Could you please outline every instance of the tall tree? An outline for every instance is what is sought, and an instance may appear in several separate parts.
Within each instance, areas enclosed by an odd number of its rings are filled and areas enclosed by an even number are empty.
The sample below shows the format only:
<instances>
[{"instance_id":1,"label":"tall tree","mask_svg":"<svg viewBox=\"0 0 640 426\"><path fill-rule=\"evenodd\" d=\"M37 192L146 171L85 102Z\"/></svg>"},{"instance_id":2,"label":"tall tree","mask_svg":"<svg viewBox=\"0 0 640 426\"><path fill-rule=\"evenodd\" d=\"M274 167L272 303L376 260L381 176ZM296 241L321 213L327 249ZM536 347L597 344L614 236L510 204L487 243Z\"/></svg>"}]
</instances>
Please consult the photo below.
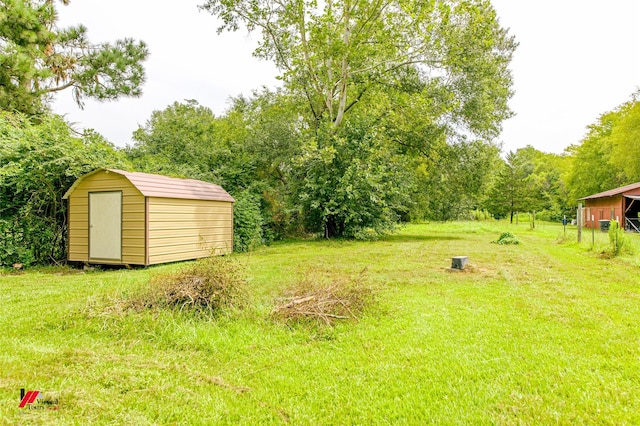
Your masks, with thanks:
<instances>
[{"instance_id":1,"label":"tall tree","mask_svg":"<svg viewBox=\"0 0 640 426\"><path fill-rule=\"evenodd\" d=\"M511 94L511 76L507 67L516 44L499 23L489 2L485 0L428 1L420 0L331 0L320 3L314 0L207 0L202 7L220 18L223 23L219 30L238 30L242 25L251 30L260 30L262 37L255 55L275 62L281 71L287 95L294 98L303 124L300 157L295 161L298 196L309 200L306 213L327 236L349 234L349 222L358 227L385 228L366 218L395 216L374 213L396 209L363 202L354 204L352 213L363 220L351 220L351 216L341 213L340 184L349 181L351 171L344 159L367 163L376 150L390 156L426 154L456 134L470 134L486 138L494 137L499 131L501 121L511 114L506 103ZM390 188L372 182L384 182L389 171L379 167L367 169L371 187L391 200ZM364 122L368 126L366 132L361 132ZM374 149L367 141L375 140ZM367 148L356 149L363 142Z\"/></svg>"},{"instance_id":2,"label":"tall tree","mask_svg":"<svg viewBox=\"0 0 640 426\"><path fill-rule=\"evenodd\" d=\"M217 140L216 118L210 109L200 105L194 100L188 100L183 103L175 102L162 110L153 111L150 119L132 134L136 145L127 148L128 154L138 169L154 173L181 175L212 181L216 181L217 177L212 167L215 157L219 156L220 146Z\"/></svg>"},{"instance_id":3,"label":"tall tree","mask_svg":"<svg viewBox=\"0 0 640 426\"><path fill-rule=\"evenodd\" d=\"M616 111L618 117L611 129L611 133L609 138L612 146L611 159L612 165L618 170L620 175L624 176L629 183L640 181L640 91L635 93L630 101L623 104Z\"/></svg>"},{"instance_id":4,"label":"tall tree","mask_svg":"<svg viewBox=\"0 0 640 426\"><path fill-rule=\"evenodd\" d=\"M569 200L566 182L568 168L571 164L568 156L541 152L530 145L508 153L498 172L485 204L486 208L493 214L499 217L509 215L511 222L515 213L535 210L536 212L546 211L550 219L560 219L563 215L571 212L572 206Z\"/></svg>"},{"instance_id":5,"label":"tall tree","mask_svg":"<svg viewBox=\"0 0 640 426\"><path fill-rule=\"evenodd\" d=\"M640 181L640 124L640 103L637 92L630 101L626 102L615 109L601 115L596 122L588 127L588 133L579 144L570 146L567 151L573 159L573 166L568 179L572 200L634 182Z\"/></svg>"},{"instance_id":6,"label":"tall tree","mask_svg":"<svg viewBox=\"0 0 640 426\"><path fill-rule=\"evenodd\" d=\"M509 216L511 223L516 212L521 211L526 211L530 209L535 198L530 184L531 182L530 177L534 169L534 165L523 150L507 153L506 159L500 168L493 186L489 192L489 196L486 202L486 206L489 212L498 217Z\"/></svg>"},{"instance_id":7,"label":"tall tree","mask_svg":"<svg viewBox=\"0 0 640 426\"><path fill-rule=\"evenodd\" d=\"M215 117L211 110L191 100L181 103L176 102L163 110L153 112L151 118L134 133L135 146L127 148L127 153L138 170L200 179L223 185L236 199L234 226L236 238L234 250L245 250L259 242L283 236L289 225L286 202L291 174L290 162L300 138L295 128L298 114L293 114L278 93L265 90L249 98L240 97L232 100L231 108L221 117Z\"/></svg>"},{"instance_id":8,"label":"tall tree","mask_svg":"<svg viewBox=\"0 0 640 426\"><path fill-rule=\"evenodd\" d=\"M353 238L368 238L373 233L381 234L393 229L400 216L408 210L413 183L406 166L406 159L401 156L396 146L388 143L375 126L375 117L357 115L347 121L332 145L320 148L315 139L303 144L300 155L294 157L293 182L291 204L298 207L308 230L316 232L320 230L326 238L341 236Z\"/></svg>"},{"instance_id":9,"label":"tall tree","mask_svg":"<svg viewBox=\"0 0 640 426\"><path fill-rule=\"evenodd\" d=\"M101 100L111 100L123 96L139 96L144 78L143 62L149 54L145 43L126 38L112 43L91 43L87 37L87 29L82 25L66 28L58 28L56 24L58 16L54 0L0 0L0 108L34 115L42 112L54 93L69 89L80 107L86 97ZM68 0L62 0L62 4L68 4Z\"/></svg>"},{"instance_id":10,"label":"tall tree","mask_svg":"<svg viewBox=\"0 0 640 426\"><path fill-rule=\"evenodd\" d=\"M417 191L411 197L417 203L412 209L411 218L445 221L458 219L463 217L470 211L479 206L492 181L491 177L495 170L502 162L499 156L499 147L480 141L460 141L454 144L443 146L437 156L430 159L422 157L416 158Z\"/></svg>"},{"instance_id":11,"label":"tall tree","mask_svg":"<svg viewBox=\"0 0 640 426\"><path fill-rule=\"evenodd\" d=\"M254 55L273 61L283 73L282 78L289 89L302 95L308 100L308 107L317 125L328 121L334 128L341 125L346 113L375 88L396 84L399 74L409 69L418 69L422 80L430 82L431 90L444 92L450 98L443 112L465 124L473 131L489 132L498 130L499 123L510 115L506 102L510 95L511 77L507 67L516 44L499 23L489 1L483 0L438 1L434 0L330 0L320 4L315 0L207 0L202 7L224 21L219 30L237 30L243 24L250 30L260 29L263 37Z\"/></svg>"},{"instance_id":12,"label":"tall tree","mask_svg":"<svg viewBox=\"0 0 640 426\"><path fill-rule=\"evenodd\" d=\"M530 160L534 166L532 174L529 178L535 201L530 207L538 211L544 210L549 213L549 218L555 220L560 220L564 214L571 214L574 210L574 204L569 198L567 180L569 169L571 165L571 158L565 154L561 155L542 152L529 146L523 149L528 150Z\"/></svg>"}]
</instances>

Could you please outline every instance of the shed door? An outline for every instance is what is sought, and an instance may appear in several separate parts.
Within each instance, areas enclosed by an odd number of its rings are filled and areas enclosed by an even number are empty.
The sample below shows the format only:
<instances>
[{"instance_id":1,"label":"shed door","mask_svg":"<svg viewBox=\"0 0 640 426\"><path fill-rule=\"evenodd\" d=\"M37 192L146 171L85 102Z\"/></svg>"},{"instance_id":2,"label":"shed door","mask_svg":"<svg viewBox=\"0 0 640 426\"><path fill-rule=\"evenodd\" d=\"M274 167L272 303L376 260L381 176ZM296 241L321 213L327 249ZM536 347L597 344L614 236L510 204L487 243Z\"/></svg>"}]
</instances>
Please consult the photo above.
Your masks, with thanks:
<instances>
[{"instance_id":1,"label":"shed door","mask_svg":"<svg viewBox=\"0 0 640 426\"><path fill-rule=\"evenodd\" d=\"M89 193L89 259L102 259L121 260L122 214L122 192L103 192Z\"/></svg>"}]
</instances>

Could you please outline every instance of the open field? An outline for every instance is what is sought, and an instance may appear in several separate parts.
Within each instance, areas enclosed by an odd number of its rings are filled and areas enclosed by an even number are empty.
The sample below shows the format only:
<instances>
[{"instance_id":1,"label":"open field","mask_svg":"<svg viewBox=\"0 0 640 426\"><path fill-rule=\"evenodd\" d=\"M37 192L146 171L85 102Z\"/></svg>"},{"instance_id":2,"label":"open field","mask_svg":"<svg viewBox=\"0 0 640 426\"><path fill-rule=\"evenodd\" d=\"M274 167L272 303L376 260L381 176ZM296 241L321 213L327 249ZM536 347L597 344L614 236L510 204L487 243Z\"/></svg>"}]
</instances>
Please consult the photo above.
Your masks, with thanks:
<instances>
[{"instance_id":1,"label":"open field","mask_svg":"<svg viewBox=\"0 0 640 426\"><path fill-rule=\"evenodd\" d=\"M409 225L395 235L376 242L296 241L277 244L238 257L246 266L251 292L250 307L208 321L181 312L118 312L111 309L113 297L121 297L145 285L151 275L180 268L180 264L133 270L113 270L82 273L61 268L0 275L0 424L9 424L375 424L640 424L640 235L627 235L637 254L608 259L597 254L606 246L607 234L596 233L595 249L591 249L591 231L585 232L583 244L557 242L563 227L543 223L535 230L500 222ZM275 299L283 289L307 271L337 275L356 275L366 268L365 276L377 290L378 303L356 322L343 322L333 327L283 326L268 317ZM59 398L59 410L19 410L19 388L51 392ZM449 270L452 255L469 255L470 270L456 273ZM508 246L491 244L502 231L512 231L523 244Z\"/></svg>"}]
</instances>

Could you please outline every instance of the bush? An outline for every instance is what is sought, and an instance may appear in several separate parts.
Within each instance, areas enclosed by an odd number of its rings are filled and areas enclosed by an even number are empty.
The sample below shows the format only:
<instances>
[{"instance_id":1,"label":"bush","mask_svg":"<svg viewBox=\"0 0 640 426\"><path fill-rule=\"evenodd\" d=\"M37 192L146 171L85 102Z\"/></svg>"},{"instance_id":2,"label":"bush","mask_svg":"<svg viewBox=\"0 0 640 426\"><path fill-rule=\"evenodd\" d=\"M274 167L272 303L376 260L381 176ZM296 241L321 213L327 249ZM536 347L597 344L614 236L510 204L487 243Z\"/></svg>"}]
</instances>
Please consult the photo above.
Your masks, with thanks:
<instances>
[{"instance_id":1,"label":"bush","mask_svg":"<svg viewBox=\"0 0 640 426\"><path fill-rule=\"evenodd\" d=\"M24 235L21 229L15 226L13 220L9 221L0 219L0 266L8 266L17 263L21 263L25 266L28 266L34 262L34 256L33 251L24 244Z\"/></svg>"},{"instance_id":2,"label":"bush","mask_svg":"<svg viewBox=\"0 0 640 426\"><path fill-rule=\"evenodd\" d=\"M521 243L520 242L512 233L508 232L503 232L497 240L492 242L501 245L507 245L512 244L516 245Z\"/></svg>"},{"instance_id":3,"label":"bush","mask_svg":"<svg viewBox=\"0 0 640 426\"><path fill-rule=\"evenodd\" d=\"M236 198L236 202L234 206L234 251L239 252L245 252L263 244L263 227L264 223L260 207L260 202L257 196L249 192L245 191Z\"/></svg>"},{"instance_id":4,"label":"bush","mask_svg":"<svg viewBox=\"0 0 640 426\"><path fill-rule=\"evenodd\" d=\"M476 209L470 212L470 216L471 220L480 221L485 221L491 219L493 219L493 216L485 209Z\"/></svg>"},{"instance_id":5,"label":"bush","mask_svg":"<svg viewBox=\"0 0 640 426\"><path fill-rule=\"evenodd\" d=\"M351 235L353 239L360 241L375 241L379 239L382 234L371 228L361 228L354 230L353 235ZM389 228L392 229L394 228Z\"/></svg>"},{"instance_id":6,"label":"bush","mask_svg":"<svg viewBox=\"0 0 640 426\"><path fill-rule=\"evenodd\" d=\"M284 292L285 296L277 299L276 304L271 314L273 318L286 324L295 323L308 323L324 325L332 325L336 320L356 319L369 306L374 302L374 294L372 288L365 283L364 271L354 278L341 276L323 276L316 274L308 274Z\"/></svg>"},{"instance_id":7,"label":"bush","mask_svg":"<svg viewBox=\"0 0 640 426\"><path fill-rule=\"evenodd\" d=\"M550 221L554 220L554 219L557 214L548 210L544 210L536 212L536 219L539 221Z\"/></svg>"},{"instance_id":8,"label":"bush","mask_svg":"<svg viewBox=\"0 0 640 426\"><path fill-rule=\"evenodd\" d=\"M617 256L623 252L631 253L631 248L628 240L624 232L624 229L621 228L619 223L615 220L611 220L609 224L609 228L608 233L610 244L610 251L613 256Z\"/></svg>"},{"instance_id":9,"label":"bush","mask_svg":"<svg viewBox=\"0 0 640 426\"><path fill-rule=\"evenodd\" d=\"M226 309L241 307L245 305L247 297L245 277L237 261L227 257L214 256L187 264L180 271L156 275L150 280L148 289L130 299L128 306L139 310L147 308L166 308L184 310L189 310L210 315L215 315Z\"/></svg>"},{"instance_id":10,"label":"bush","mask_svg":"<svg viewBox=\"0 0 640 426\"><path fill-rule=\"evenodd\" d=\"M37 122L20 115L0 111L0 199L0 266L21 263L25 265L53 263L66 258L66 206L61 197L78 177L99 167L109 167L126 168L126 163L121 153L97 134L88 133L82 138L75 137L62 117L51 115L42 116Z\"/></svg>"}]
</instances>

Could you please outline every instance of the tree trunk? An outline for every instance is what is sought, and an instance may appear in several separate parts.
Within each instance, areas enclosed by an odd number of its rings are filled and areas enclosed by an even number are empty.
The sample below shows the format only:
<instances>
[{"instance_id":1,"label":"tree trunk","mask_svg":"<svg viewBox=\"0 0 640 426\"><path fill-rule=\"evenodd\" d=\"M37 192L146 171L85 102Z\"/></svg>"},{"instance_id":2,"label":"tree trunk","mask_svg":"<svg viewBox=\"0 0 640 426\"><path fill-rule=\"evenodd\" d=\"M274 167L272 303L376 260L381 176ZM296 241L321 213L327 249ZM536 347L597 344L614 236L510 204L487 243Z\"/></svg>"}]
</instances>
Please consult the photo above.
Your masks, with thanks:
<instances>
[{"instance_id":1,"label":"tree trunk","mask_svg":"<svg viewBox=\"0 0 640 426\"><path fill-rule=\"evenodd\" d=\"M329 239L342 236L344 229L344 224L339 223L334 216L330 215L325 218L324 225L324 238Z\"/></svg>"}]
</instances>

